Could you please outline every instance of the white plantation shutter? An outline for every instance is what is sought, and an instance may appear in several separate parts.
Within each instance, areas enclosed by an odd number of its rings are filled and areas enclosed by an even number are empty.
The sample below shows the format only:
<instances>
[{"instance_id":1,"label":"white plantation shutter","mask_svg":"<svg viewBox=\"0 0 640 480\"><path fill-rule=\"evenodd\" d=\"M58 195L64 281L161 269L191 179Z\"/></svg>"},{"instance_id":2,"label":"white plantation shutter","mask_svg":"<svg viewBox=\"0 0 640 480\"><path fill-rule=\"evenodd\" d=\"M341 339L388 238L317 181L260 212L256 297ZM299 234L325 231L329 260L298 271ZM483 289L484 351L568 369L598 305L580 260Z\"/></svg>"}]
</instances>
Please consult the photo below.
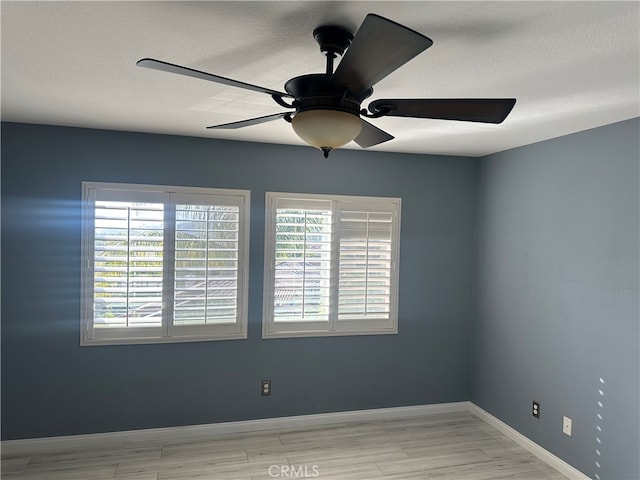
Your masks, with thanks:
<instances>
[{"instance_id":1,"label":"white plantation shutter","mask_svg":"<svg viewBox=\"0 0 640 480\"><path fill-rule=\"evenodd\" d=\"M171 331L195 332L206 331L206 327L213 327L229 333L241 331L237 321L240 311L244 309L239 287L245 282L246 274L242 267L245 263L243 245L246 241L246 234L243 230L244 198L209 195L182 194L176 195L173 308Z\"/></svg>"},{"instance_id":2,"label":"white plantation shutter","mask_svg":"<svg viewBox=\"0 0 640 480\"><path fill-rule=\"evenodd\" d=\"M249 193L245 191L93 183L85 182L83 186L83 259L83 323L82 344L175 341L226 338L246 338L246 307Z\"/></svg>"},{"instance_id":3,"label":"white plantation shutter","mask_svg":"<svg viewBox=\"0 0 640 480\"><path fill-rule=\"evenodd\" d=\"M281 194L268 192L266 201L267 223L265 245L265 284L263 318L263 337L301 336L388 333L397 333L397 302L400 211L400 198L360 197L301 194Z\"/></svg>"},{"instance_id":4,"label":"white plantation shutter","mask_svg":"<svg viewBox=\"0 0 640 480\"><path fill-rule=\"evenodd\" d=\"M164 213L162 203L123 202L95 200L94 266L94 328L157 327L161 326L162 318Z\"/></svg>"},{"instance_id":5,"label":"white plantation shutter","mask_svg":"<svg viewBox=\"0 0 640 480\"><path fill-rule=\"evenodd\" d=\"M338 316L339 320L374 319L388 319L391 311L393 232L395 212L391 205L383 204L378 206L365 204L358 205L345 203L341 205L340 216L340 226Z\"/></svg>"},{"instance_id":6,"label":"white plantation shutter","mask_svg":"<svg viewBox=\"0 0 640 480\"><path fill-rule=\"evenodd\" d=\"M331 262L331 201L294 201L280 200L276 208L275 229L274 290L274 305L273 318L274 322L301 321L308 322L329 320L329 306Z\"/></svg>"},{"instance_id":7,"label":"white plantation shutter","mask_svg":"<svg viewBox=\"0 0 640 480\"><path fill-rule=\"evenodd\" d=\"M237 313L239 208L203 205L176 205L175 276L174 301L174 324L234 323Z\"/></svg>"}]
</instances>

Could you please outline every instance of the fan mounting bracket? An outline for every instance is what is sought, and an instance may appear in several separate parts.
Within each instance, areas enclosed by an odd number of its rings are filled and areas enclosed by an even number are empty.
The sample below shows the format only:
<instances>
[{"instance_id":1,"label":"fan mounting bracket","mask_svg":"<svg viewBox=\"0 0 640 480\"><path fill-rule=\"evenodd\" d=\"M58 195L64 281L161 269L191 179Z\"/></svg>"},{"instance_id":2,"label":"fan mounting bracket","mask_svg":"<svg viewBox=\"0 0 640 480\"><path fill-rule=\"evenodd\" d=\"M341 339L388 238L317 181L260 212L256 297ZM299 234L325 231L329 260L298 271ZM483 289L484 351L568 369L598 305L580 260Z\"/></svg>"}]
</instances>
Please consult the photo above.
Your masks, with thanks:
<instances>
[{"instance_id":1,"label":"fan mounting bracket","mask_svg":"<svg viewBox=\"0 0 640 480\"><path fill-rule=\"evenodd\" d=\"M341 56L351 43L353 36L349 31L342 27L329 25L317 27L313 32L314 38L319 45L321 52L331 55L335 58L336 54Z\"/></svg>"},{"instance_id":2,"label":"fan mounting bracket","mask_svg":"<svg viewBox=\"0 0 640 480\"><path fill-rule=\"evenodd\" d=\"M331 76L333 72L334 60L338 55L342 56L344 52L349 46L354 36L348 31L341 27L328 25L316 28L313 32L314 38L319 45L321 52L325 53L326 57L326 74Z\"/></svg>"}]
</instances>

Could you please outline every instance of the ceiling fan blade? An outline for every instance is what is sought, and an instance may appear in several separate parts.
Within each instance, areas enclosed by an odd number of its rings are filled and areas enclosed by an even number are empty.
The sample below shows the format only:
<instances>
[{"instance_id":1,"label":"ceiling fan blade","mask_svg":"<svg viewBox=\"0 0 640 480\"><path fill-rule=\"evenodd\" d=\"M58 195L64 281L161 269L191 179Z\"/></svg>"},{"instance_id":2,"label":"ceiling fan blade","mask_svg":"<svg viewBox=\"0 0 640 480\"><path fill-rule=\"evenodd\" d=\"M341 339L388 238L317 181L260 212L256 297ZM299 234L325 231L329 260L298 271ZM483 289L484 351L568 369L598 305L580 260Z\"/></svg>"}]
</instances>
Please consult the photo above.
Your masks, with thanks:
<instances>
[{"instance_id":1,"label":"ceiling fan blade","mask_svg":"<svg viewBox=\"0 0 640 480\"><path fill-rule=\"evenodd\" d=\"M361 148L366 148L386 142L395 138L391 135L368 122L362 119L362 129L359 135L354 140Z\"/></svg>"},{"instance_id":2,"label":"ceiling fan blade","mask_svg":"<svg viewBox=\"0 0 640 480\"><path fill-rule=\"evenodd\" d=\"M385 116L394 116L465 121L500 124L507 117L516 103L516 99L381 99L369 103L369 110L373 113L381 113Z\"/></svg>"},{"instance_id":3,"label":"ceiling fan blade","mask_svg":"<svg viewBox=\"0 0 640 480\"><path fill-rule=\"evenodd\" d=\"M253 125L255 125L283 118L292 113L288 112L283 112L281 113L273 114L249 119L217 125L205 127L208 129L235 129Z\"/></svg>"},{"instance_id":4,"label":"ceiling fan blade","mask_svg":"<svg viewBox=\"0 0 640 480\"><path fill-rule=\"evenodd\" d=\"M368 14L363 22L333 75L335 82L340 85L347 85L350 93L357 98L364 94L375 84L433 44L432 40L427 37L404 26L374 14Z\"/></svg>"},{"instance_id":5,"label":"ceiling fan blade","mask_svg":"<svg viewBox=\"0 0 640 480\"><path fill-rule=\"evenodd\" d=\"M289 94L235 80L190 68L173 64L159 60L148 58L144 58L139 60L136 64L138 66L166 72L178 74L231 86L282 97L290 97Z\"/></svg>"}]
</instances>

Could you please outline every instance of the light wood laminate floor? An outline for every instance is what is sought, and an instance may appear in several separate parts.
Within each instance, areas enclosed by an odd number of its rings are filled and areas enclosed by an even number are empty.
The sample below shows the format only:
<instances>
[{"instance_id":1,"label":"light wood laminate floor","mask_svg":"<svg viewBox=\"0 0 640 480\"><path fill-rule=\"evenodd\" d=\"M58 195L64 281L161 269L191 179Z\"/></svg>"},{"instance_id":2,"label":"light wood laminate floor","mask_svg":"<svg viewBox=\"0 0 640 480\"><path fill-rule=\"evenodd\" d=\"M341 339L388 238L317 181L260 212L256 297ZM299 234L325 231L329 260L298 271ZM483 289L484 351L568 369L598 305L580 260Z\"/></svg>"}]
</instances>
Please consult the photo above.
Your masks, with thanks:
<instances>
[{"instance_id":1,"label":"light wood laminate floor","mask_svg":"<svg viewBox=\"0 0 640 480\"><path fill-rule=\"evenodd\" d=\"M267 480L275 478L316 478L322 480L424 479L487 480L566 480L566 477L472 414L464 412L403 419L336 424L326 426L219 436L183 441L154 441L135 443L114 443L111 447L91 448L48 452L35 455L2 455L2 480L95 480L108 479L131 480L191 479L210 480Z\"/></svg>"}]
</instances>

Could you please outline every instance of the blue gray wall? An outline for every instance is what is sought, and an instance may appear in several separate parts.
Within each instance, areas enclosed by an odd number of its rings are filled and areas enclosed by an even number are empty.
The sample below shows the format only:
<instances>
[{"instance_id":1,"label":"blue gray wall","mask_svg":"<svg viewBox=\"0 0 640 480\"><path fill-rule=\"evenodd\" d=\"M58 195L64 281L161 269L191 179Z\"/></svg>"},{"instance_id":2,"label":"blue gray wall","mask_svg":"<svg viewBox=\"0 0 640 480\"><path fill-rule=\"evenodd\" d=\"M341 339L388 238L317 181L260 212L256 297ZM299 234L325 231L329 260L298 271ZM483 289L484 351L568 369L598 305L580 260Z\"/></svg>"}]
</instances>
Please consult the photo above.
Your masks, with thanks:
<instances>
[{"instance_id":1,"label":"blue gray wall","mask_svg":"<svg viewBox=\"0 0 640 480\"><path fill-rule=\"evenodd\" d=\"M640 419L639 294L639 123L636 119L488 156L482 160L479 178L475 320L473 330L472 401L594 479L640 479L638 459ZM562 416L573 418L573 434L571 438L562 433ZM541 419L534 419L530 412L532 400L541 401Z\"/></svg>"},{"instance_id":2,"label":"blue gray wall","mask_svg":"<svg viewBox=\"0 0 640 480\"><path fill-rule=\"evenodd\" d=\"M221 141L207 139L4 123L2 130L2 439L12 439L230 421L314 413L468 400L470 395L470 353L473 225L477 159L337 150L326 161L318 151L308 148ZM251 189L249 336L247 340L155 345L79 346L80 280L80 201L82 180ZM306 192L403 197L398 335L261 340L265 191ZM273 380L273 396L260 398L260 379Z\"/></svg>"},{"instance_id":3,"label":"blue gray wall","mask_svg":"<svg viewBox=\"0 0 640 480\"><path fill-rule=\"evenodd\" d=\"M595 479L640 479L639 465L639 253L639 119L635 119L478 159L338 150L325 161L312 149L167 136L3 123L2 128L2 439L11 439L204 423L359 409L470 400ZM82 180L205 186L252 190L249 325L249 340L182 344L79 347L80 235L79 202ZM403 197L400 279L399 335L261 340L264 191L287 191ZM259 397L261 378L273 379L273 396ZM573 437L561 434L562 415L573 418ZM542 416L538 421L529 414L532 399L542 402Z\"/></svg>"}]
</instances>

